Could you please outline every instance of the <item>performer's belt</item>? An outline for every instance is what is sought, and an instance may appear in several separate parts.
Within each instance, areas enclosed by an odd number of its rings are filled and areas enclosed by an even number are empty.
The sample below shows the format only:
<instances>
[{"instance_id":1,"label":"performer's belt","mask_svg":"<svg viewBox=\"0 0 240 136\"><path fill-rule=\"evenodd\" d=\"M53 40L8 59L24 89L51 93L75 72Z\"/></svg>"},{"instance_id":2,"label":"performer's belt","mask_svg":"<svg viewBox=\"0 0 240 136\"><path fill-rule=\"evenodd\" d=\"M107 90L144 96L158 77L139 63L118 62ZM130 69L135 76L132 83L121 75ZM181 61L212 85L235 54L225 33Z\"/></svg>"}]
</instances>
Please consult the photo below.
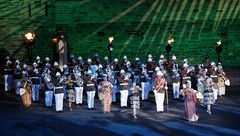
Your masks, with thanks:
<instances>
[{"instance_id":1,"label":"performer's belt","mask_svg":"<svg viewBox=\"0 0 240 136\"><path fill-rule=\"evenodd\" d=\"M218 83L218 76L214 75L211 76L211 77L214 83Z\"/></svg>"},{"instance_id":2,"label":"performer's belt","mask_svg":"<svg viewBox=\"0 0 240 136\"><path fill-rule=\"evenodd\" d=\"M124 86L128 85L128 83L122 83L119 85Z\"/></svg>"},{"instance_id":3,"label":"performer's belt","mask_svg":"<svg viewBox=\"0 0 240 136\"><path fill-rule=\"evenodd\" d=\"M55 87L55 94L57 94L64 93L63 88L64 87Z\"/></svg>"},{"instance_id":4,"label":"performer's belt","mask_svg":"<svg viewBox=\"0 0 240 136\"><path fill-rule=\"evenodd\" d=\"M35 84L40 84L40 77L32 77L32 83Z\"/></svg>"},{"instance_id":5,"label":"performer's belt","mask_svg":"<svg viewBox=\"0 0 240 136\"><path fill-rule=\"evenodd\" d=\"M94 86L94 84L87 84L87 86Z\"/></svg>"}]
</instances>

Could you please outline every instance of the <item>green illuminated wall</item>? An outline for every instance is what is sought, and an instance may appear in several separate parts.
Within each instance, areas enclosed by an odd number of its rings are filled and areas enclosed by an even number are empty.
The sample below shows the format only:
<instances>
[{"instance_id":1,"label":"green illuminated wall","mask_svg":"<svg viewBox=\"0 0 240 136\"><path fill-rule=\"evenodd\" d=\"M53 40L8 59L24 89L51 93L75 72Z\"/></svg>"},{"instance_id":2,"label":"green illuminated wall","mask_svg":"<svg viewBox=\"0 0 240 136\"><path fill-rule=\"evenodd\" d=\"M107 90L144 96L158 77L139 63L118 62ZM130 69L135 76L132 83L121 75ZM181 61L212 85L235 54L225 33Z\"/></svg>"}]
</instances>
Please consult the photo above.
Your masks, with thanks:
<instances>
[{"instance_id":1,"label":"green illuminated wall","mask_svg":"<svg viewBox=\"0 0 240 136\"><path fill-rule=\"evenodd\" d=\"M166 40L171 36L175 38L175 42L172 45L172 50L171 54L177 55L178 60L182 61L184 57L189 58L190 63L195 63L202 62L206 56L210 57L215 62L217 57L215 52L216 42L222 38L224 48L221 56L222 64L230 66L240 66L239 48L240 44L240 28L239 20L240 14L239 10L240 6L240 0L64 0L57 0L49 2L49 16L45 16L44 13L39 12L32 21L39 25L28 27L22 24L21 30L14 33L15 35L5 38L9 41L1 41L1 46L13 52L17 49L16 45L11 42L11 37L18 37L25 29L33 29L36 27L36 31L39 35L36 47L34 50L35 55L48 56L52 54L52 47L50 39L56 30L62 30L69 36L69 47L75 56L81 55L85 58L93 56L95 52L99 53L101 58L108 54L107 47L109 36L113 35L115 38L114 42L115 48L112 56L121 59L124 54L133 59L137 56L146 60L147 54L151 53L155 59L159 58L160 54L166 55L165 50ZM15 56L21 56L21 52L17 52ZM6 31L1 29L1 32L8 32ZM45 0L40 0L43 4ZM20 23L16 22L17 26Z\"/></svg>"}]
</instances>

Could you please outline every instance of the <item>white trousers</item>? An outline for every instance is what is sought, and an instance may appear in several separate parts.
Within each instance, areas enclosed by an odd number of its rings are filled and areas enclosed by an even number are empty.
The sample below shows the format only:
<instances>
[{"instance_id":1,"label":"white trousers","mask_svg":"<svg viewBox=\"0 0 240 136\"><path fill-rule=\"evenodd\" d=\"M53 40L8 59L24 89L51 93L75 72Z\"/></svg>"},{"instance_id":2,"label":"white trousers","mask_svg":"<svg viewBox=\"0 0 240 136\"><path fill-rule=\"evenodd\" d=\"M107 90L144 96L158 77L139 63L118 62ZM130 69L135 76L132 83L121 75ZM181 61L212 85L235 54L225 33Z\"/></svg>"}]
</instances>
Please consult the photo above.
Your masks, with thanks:
<instances>
[{"instance_id":1,"label":"white trousers","mask_svg":"<svg viewBox=\"0 0 240 136\"><path fill-rule=\"evenodd\" d=\"M141 82L142 94L142 100L144 100L148 99L149 90L148 89L148 84L150 83L146 82Z\"/></svg>"},{"instance_id":2,"label":"white trousers","mask_svg":"<svg viewBox=\"0 0 240 136\"><path fill-rule=\"evenodd\" d=\"M158 112L164 111L164 100L165 94L163 93L158 93L156 92L158 91L154 90L155 99L157 111Z\"/></svg>"},{"instance_id":3,"label":"white trousers","mask_svg":"<svg viewBox=\"0 0 240 136\"><path fill-rule=\"evenodd\" d=\"M46 106L50 106L51 107L52 106L53 96L53 91L46 91L45 94L45 104Z\"/></svg>"},{"instance_id":4,"label":"white trousers","mask_svg":"<svg viewBox=\"0 0 240 136\"><path fill-rule=\"evenodd\" d=\"M4 75L5 83L5 91L10 91L11 89L12 75Z\"/></svg>"},{"instance_id":5,"label":"white trousers","mask_svg":"<svg viewBox=\"0 0 240 136\"><path fill-rule=\"evenodd\" d=\"M60 94L55 94L55 103L56 111L63 111L63 101L64 93L58 93Z\"/></svg>"},{"instance_id":6,"label":"white trousers","mask_svg":"<svg viewBox=\"0 0 240 136\"><path fill-rule=\"evenodd\" d=\"M213 89L214 96L214 100L217 100L218 90L219 89L214 89L213 87L212 91Z\"/></svg>"},{"instance_id":7,"label":"white trousers","mask_svg":"<svg viewBox=\"0 0 240 136\"><path fill-rule=\"evenodd\" d=\"M83 94L83 87L74 87L76 94L75 92L76 96L76 104L82 104Z\"/></svg>"},{"instance_id":8,"label":"white trousers","mask_svg":"<svg viewBox=\"0 0 240 136\"><path fill-rule=\"evenodd\" d=\"M179 97L180 83L178 81L177 83L173 83L173 97L174 99L179 98Z\"/></svg>"},{"instance_id":9,"label":"white trousers","mask_svg":"<svg viewBox=\"0 0 240 136\"><path fill-rule=\"evenodd\" d=\"M94 103L95 91L88 91L87 94L87 98L88 108L94 108Z\"/></svg>"},{"instance_id":10,"label":"white trousers","mask_svg":"<svg viewBox=\"0 0 240 136\"><path fill-rule=\"evenodd\" d=\"M120 90L120 96L121 94L120 99L121 107L126 106L127 106L128 94L128 90Z\"/></svg>"},{"instance_id":11,"label":"white trousers","mask_svg":"<svg viewBox=\"0 0 240 136\"><path fill-rule=\"evenodd\" d=\"M15 79L14 83L15 81L15 92L18 96L20 93L20 86L19 88L20 80L19 79Z\"/></svg>"},{"instance_id":12,"label":"white trousers","mask_svg":"<svg viewBox=\"0 0 240 136\"><path fill-rule=\"evenodd\" d=\"M225 95L225 86L223 87L219 87L219 94L220 96Z\"/></svg>"},{"instance_id":13,"label":"white trousers","mask_svg":"<svg viewBox=\"0 0 240 136\"><path fill-rule=\"evenodd\" d=\"M32 97L33 101L39 101L39 94L40 84L33 84L32 87Z\"/></svg>"}]
</instances>

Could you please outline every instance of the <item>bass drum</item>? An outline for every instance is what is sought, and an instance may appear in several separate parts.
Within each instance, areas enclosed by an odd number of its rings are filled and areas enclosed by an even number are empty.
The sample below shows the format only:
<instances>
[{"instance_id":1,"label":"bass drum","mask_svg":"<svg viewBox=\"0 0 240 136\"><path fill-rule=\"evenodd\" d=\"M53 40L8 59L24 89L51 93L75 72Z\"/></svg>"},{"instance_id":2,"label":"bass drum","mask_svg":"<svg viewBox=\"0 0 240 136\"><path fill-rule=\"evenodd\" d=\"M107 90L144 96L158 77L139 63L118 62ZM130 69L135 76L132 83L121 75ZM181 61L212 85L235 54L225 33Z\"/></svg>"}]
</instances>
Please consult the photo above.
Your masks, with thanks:
<instances>
[{"instance_id":1,"label":"bass drum","mask_svg":"<svg viewBox=\"0 0 240 136\"><path fill-rule=\"evenodd\" d=\"M31 101L31 95L32 97L31 91L27 90L26 90L24 94L21 95L22 101L24 106L26 107L30 107L32 102Z\"/></svg>"}]
</instances>

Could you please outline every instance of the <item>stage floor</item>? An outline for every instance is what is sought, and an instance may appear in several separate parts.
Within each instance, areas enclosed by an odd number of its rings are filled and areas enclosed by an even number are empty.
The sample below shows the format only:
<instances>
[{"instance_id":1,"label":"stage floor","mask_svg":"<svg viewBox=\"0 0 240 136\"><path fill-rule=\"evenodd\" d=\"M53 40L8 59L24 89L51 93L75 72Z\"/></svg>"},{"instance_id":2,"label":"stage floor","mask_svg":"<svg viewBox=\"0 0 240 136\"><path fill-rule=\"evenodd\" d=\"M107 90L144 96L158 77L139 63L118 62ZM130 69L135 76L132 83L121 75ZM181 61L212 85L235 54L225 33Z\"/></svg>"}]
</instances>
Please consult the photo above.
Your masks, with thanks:
<instances>
[{"instance_id":1,"label":"stage floor","mask_svg":"<svg viewBox=\"0 0 240 136\"><path fill-rule=\"evenodd\" d=\"M189 122L183 119L184 113L184 108L183 101L179 100L180 101L169 99L169 105L165 107L165 112L163 113L157 114L153 95L151 92L149 101L141 101L141 109L138 118L134 119L132 115L132 110L130 106L126 109L121 109L118 102L112 106L111 113L103 114L101 103L95 98L95 110L88 110L86 103L82 106L74 106L72 112L68 111L67 104L66 102L64 106L65 111L62 113L55 113L53 108L49 109L44 107L43 100L39 103L35 103L28 109L24 109L20 108L20 103L17 99L18 97L1 92L0 107L0 129L1 135L27 135L25 136L34 135L55 135L59 136L64 135L90 135L94 136L95 135L104 136L111 135L115 136L120 135L132 135L136 136L145 135L157 136L166 135L225 135L240 135L240 91L238 91L239 86L232 86L227 88L227 93L224 97L219 97L217 103L212 106L212 115L210 115L206 112L206 108L201 106L199 102L197 105L197 113L200 117L198 122Z\"/></svg>"}]
</instances>

